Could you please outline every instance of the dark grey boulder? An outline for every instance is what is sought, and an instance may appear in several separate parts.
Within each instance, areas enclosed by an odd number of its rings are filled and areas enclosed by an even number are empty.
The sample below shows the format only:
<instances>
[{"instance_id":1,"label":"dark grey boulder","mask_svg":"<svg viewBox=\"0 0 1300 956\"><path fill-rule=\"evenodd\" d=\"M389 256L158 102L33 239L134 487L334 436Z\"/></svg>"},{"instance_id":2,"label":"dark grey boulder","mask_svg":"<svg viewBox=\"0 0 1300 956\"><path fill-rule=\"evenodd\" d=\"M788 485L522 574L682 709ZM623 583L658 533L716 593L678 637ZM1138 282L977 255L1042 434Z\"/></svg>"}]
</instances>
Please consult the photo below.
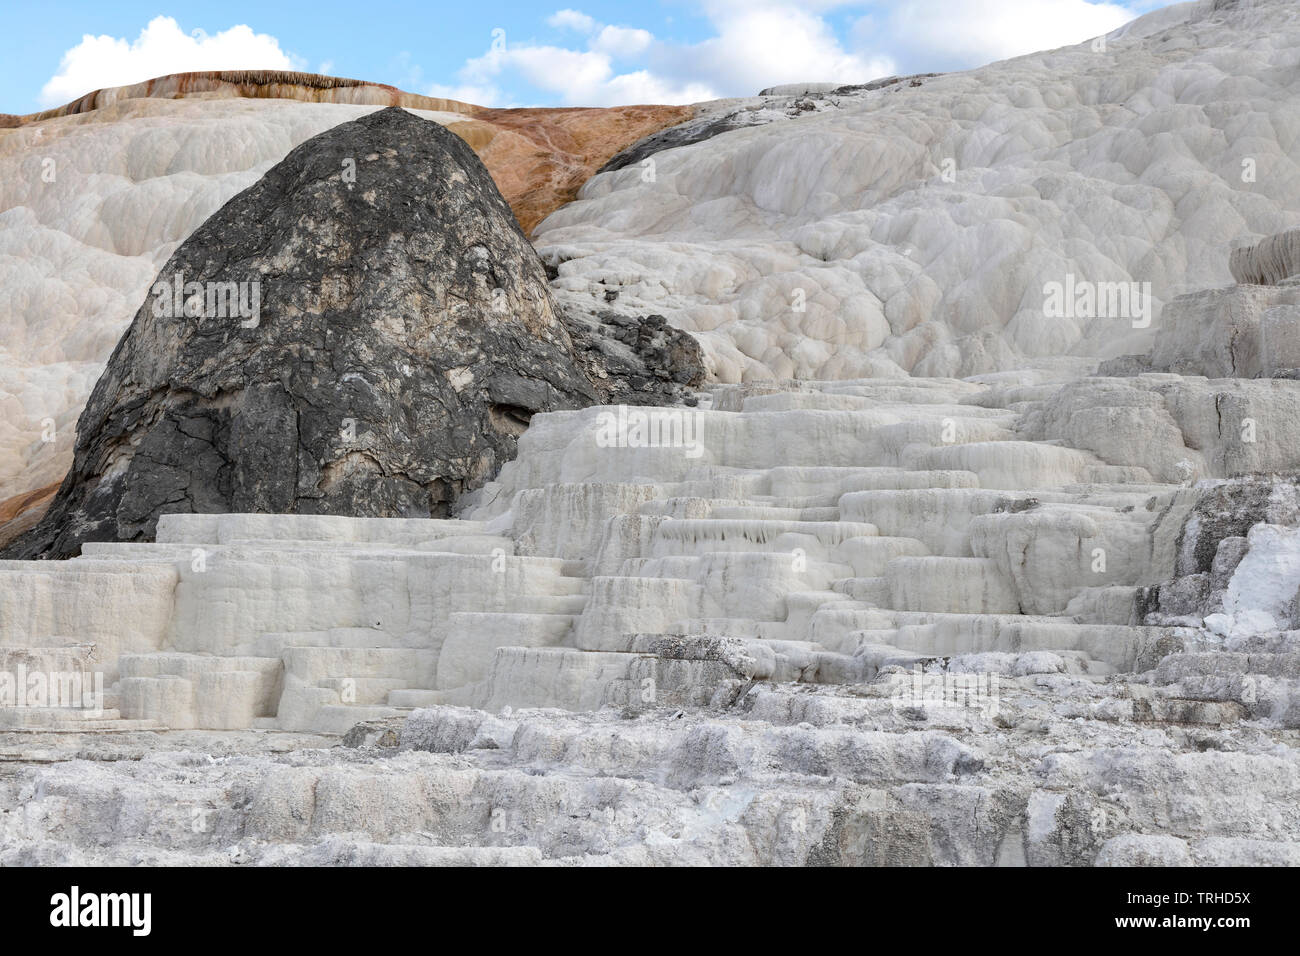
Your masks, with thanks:
<instances>
[{"instance_id":1,"label":"dark grey boulder","mask_svg":"<svg viewBox=\"0 0 1300 956\"><path fill-rule=\"evenodd\" d=\"M576 344L548 289L545 270L482 163L459 136L403 110L391 107L334 128L304 143L200 226L173 255L115 350L79 421L73 465L43 521L7 549L7 557L68 557L86 541L150 540L161 514L177 512L254 512L445 517L458 496L488 480L514 453L517 438L535 412L614 401L663 404L703 376L695 340L674 329L637 349L600 347L601 329L582 326Z\"/></svg>"}]
</instances>

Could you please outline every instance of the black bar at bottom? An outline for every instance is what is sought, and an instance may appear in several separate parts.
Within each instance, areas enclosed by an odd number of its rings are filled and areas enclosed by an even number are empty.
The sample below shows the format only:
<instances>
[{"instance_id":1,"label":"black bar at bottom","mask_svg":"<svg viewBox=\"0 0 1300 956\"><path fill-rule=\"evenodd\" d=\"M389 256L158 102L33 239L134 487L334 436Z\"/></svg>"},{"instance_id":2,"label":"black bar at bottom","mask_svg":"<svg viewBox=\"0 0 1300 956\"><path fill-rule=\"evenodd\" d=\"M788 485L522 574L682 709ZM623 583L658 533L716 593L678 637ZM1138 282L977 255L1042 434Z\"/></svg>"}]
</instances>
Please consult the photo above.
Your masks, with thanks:
<instances>
[{"instance_id":1,"label":"black bar at bottom","mask_svg":"<svg viewBox=\"0 0 1300 956\"><path fill-rule=\"evenodd\" d=\"M498 870L400 869L120 869L48 868L0 871L0 902L11 943L29 935L77 937L79 941L245 943L392 945L405 934L433 945L464 945L481 935L484 944L499 948L514 939L533 945L585 947L596 941L694 946L714 935L776 943L782 933L803 946L816 945L821 933L859 935L865 947L877 928L923 943L963 945L1000 938L1004 932L1054 934L1024 937L1048 945L1097 939L1184 942L1195 936L1228 947L1261 933L1280 934L1294 925L1294 874L1286 870L1243 869L1193 870L832 870L597 870L581 868Z\"/></svg>"}]
</instances>

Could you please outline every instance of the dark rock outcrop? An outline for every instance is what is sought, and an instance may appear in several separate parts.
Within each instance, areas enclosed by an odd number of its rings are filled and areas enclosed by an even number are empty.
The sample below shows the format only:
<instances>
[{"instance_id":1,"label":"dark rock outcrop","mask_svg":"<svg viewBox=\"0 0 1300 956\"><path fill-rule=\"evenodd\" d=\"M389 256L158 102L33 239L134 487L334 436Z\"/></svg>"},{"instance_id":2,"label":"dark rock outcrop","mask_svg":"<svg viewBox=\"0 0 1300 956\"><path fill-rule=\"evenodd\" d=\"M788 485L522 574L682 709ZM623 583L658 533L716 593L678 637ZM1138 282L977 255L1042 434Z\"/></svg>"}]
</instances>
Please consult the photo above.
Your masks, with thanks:
<instances>
[{"instance_id":1,"label":"dark rock outcrop","mask_svg":"<svg viewBox=\"0 0 1300 956\"><path fill-rule=\"evenodd\" d=\"M1173 580L1139 589L1137 597L1137 621L1151 625L1178 623L1182 620L1198 620L1222 610L1224 597L1235 569L1248 551L1248 535L1254 525L1263 522L1289 527L1300 527L1300 474L1267 475L1250 474L1208 486L1193 506L1178 537Z\"/></svg>"},{"instance_id":2,"label":"dark rock outcrop","mask_svg":"<svg viewBox=\"0 0 1300 956\"><path fill-rule=\"evenodd\" d=\"M923 85L923 80L942 76L942 73L930 72L903 76L896 75L877 79L866 83L841 86L823 95L832 97L851 95L864 92L870 92L891 87L901 87L905 83L910 87L915 87Z\"/></svg>"},{"instance_id":3,"label":"dark rock outcrop","mask_svg":"<svg viewBox=\"0 0 1300 956\"><path fill-rule=\"evenodd\" d=\"M638 164L662 151L703 142L728 132L767 124L782 114L792 118L817 109L813 101L830 100L833 104L838 98L851 97L907 83L911 86L920 86L922 79L943 75L935 72L903 77L893 76L859 84L822 89L831 84L794 84L788 87L774 87L762 90L758 95L768 101L761 105L752 103L724 112L709 113L657 131L631 144L616 154L597 170L596 174L614 171ZM791 89L800 89L798 93L790 93Z\"/></svg>"},{"instance_id":4,"label":"dark rock outcrop","mask_svg":"<svg viewBox=\"0 0 1300 956\"><path fill-rule=\"evenodd\" d=\"M603 404L658 404L661 395L678 397L684 404L695 405L697 399L691 394L681 394L680 388L701 385L706 375L702 349L692 336L669 325L663 315L625 316L610 311L593 316L577 313L565 313L564 320L582 365L604 391Z\"/></svg>"},{"instance_id":5,"label":"dark rock outcrop","mask_svg":"<svg viewBox=\"0 0 1300 956\"><path fill-rule=\"evenodd\" d=\"M616 154L597 170L596 174L614 171L638 164L657 153L670 149L706 141L726 132L762 124L755 120L753 112L742 109L719 115L700 117L656 132L638 141Z\"/></svg>"},{"instance_id":6,"label":"dark rock outcrop","mask_svg":"<svg viewBox=\"0 0 1300 956\"><path fill-rule=\"evenodd\" d=\"M197 229L172 257L114 352L79 421L74 464L42 522L8 548L8 557L68 557L86 541L151 539L160 514L179 512L270 512L422 517L446 515L458 495L485 482L514 453L516 440L535 412L617 400L657 405L681 397L681 385L699 379L698 347L684 333L668 330L676 349L599 348L600 331L581 327L577 346L552 298L541 263L480 160L459 136L399 108L389 108L339 126L304 143ZM694 354L695 370L678 377L666 363Z\"/></svg>"}]
</instances>

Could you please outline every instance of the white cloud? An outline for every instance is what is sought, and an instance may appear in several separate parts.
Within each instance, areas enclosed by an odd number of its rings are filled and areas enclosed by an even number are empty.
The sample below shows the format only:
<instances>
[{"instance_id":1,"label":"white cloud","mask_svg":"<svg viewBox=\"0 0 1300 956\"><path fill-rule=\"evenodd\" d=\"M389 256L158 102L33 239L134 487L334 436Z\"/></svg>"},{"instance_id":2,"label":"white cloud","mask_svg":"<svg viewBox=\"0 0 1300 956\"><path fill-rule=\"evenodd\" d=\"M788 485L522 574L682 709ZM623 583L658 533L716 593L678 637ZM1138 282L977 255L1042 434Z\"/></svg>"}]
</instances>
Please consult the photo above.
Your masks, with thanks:
<instances>
[{"instance_id":1,"label":"white cloud","mask_svg":"<svg viewBox=\"0 0 1300 956\"><path fill-rule=\"evenodd\" d=\"M546 45L520 44L489 52L466 63L459 73L460 85L436 86L429 89L430 95L445 96L485 105L498 105L502 99L497 80L512 77L566 105L603 106L636 103L687 103L715 97L714 91L703 83L674 81L643 70L615 71L612 54L601 50L578 50Z\"/></svg>"},{"instance_id":2,"label":"white cloud","mask_svg":"<svg viewBox=\"0 0 1300 956\"><path fill-rule=\"evenodd\" d=\"M190 34L184 33L175 19L161 15L150 21L134 41L102 35L83 35L81 42L64 53L57 72L42 88L41 103L47 106L60 105L96 89L131 84L170 73L224 69L295 69L295 60L280 48L277 38L264 34L256 34L247 25L238 25L210 36L199 29Z\"/></svg>"},{"instance_id":3,"label":"white cloud","mask_svg":"<svg viewBox=\"0 0 1300 956\"><path fill-rule=\"evenodd\" d=\"M432 93L491 106L512 95L515 100L533 98L538 102L599 106L635 103L686 103L725 96L751 96L766 86L805 81L859 83L894 73L965 69L1004 58L1080 42L1112 30L1164 0L1126 0L1122 3L1084 0L703 0L701 11L713 34L695 43L665 42L646 29L603 24L580 10L565 8L546 18L550 26L579 34L586 48L525 42L501 44L464 64L454 85L434 87ZM838 14L839 33L827 15Z\"/></svg>"},{"instance_id":4,"label":"white cloud","mask_svg":"<svg viewBox=\"0 0 1300 956\"><path fill-rule=\"evenodd\" d=\"M762 88L783 83L809 81L863 82L893 72L894 62L887 54L863 55L844 49L826 20L807 10L807 4L714 2L706 9L718 34L695 45L657 48L651 60L664 73L697 77L723 92L719 95L754 95Z\"/></svg>"},{"instance_id":5,"label":"white cloud","mask_svg":"<svg viewBox=\"0 0 1300 956\"><path fill-rule=\"evenodd\" d=\"M640 28L602 24L580 10L562 9L547 18L547 24L586 36L587 50L528 42L507 44L468 61L458 73L458 84L432 86L430 93L488 105L500 101L500 87L521 83L566 105L614 105L634 103L688 103L730 95L751 95L767 85L811 79L862 82L890 72L894 64L888 57L860 55L844 48L828 24L804 5L757 0L713 0L704 11L716 30L715 36L695 44L675 44L657 40L652 32Z\"/></svg>"},{"instance_id":6,"label":"white cloud","mask_svg":"<svg viewBox=\"0 0 1300 956\"><path fill-rule=\"evenodd\" d=\"M568 105L613 105L633 103L690 103L725 95L752 94L763 86L812 78L842 79L846 82L867 80L888 72L892 64L887 58L862 57L845 50L823 19L800 9L773 4L731 4L723 2L707 10L718 35L695 45L677 45L661 42L645 29L602 24L574 9L558 10L546 22L587 35L587 50L530 43L508 44L467 62L458 74L459 84L433 87L430 94L463 98L498 93L500 86L513 78Z\"/></svg>"},{"instance_id":7,"label":"white cloud","mask_svg":"<svg viewBox=\"0 0 1300 956\"><path fill-rule=\"evenodd\" d=\"M616 58L627 58L632 57L646 50L654 40L653 34L646 30L612 26L605 26L591 40L589 45L594 50L605 52Z\"/></svg>"},{"instance_id":8,"label":"white cloud","mask_svg":"<svg viewBox=\"0 0 1300 956\"><path fill-rule=\"evenodd\" d=\"M478 106L495 107L507 105L504 101L505 94L498 88L490 84L480 85L468 84L452 85L434 84L424 90L424 95L432 97L450 99Z\"/></svg>"},{"instance_id":9,"label":"white cloud","mask_svg":"<svg viewBox=\"0 0 1300 956\"><path fill-rule=\"evenodd\" d=\"M588 34L594 31L597 25L596 21L588 15L572 9L563 9L549 16L546 22L553 27L573 30L580 33Z\"/></svg>"},{"instance_id":10,"label":"white cloud","mask_svg":"<svg viewBox=\"0 0 1300 956\"><path fill-rule=\"evenodd\" d=\"M639 70L611 77L605 84L601 93L604 105L655 104L688 104L718 98L717 90L700 83L679 83L643 70Z\"/></svg>"},{"instance_id":11,"label":"white cloud","mask_svg":"<svg viewBox=\"0 0 1300 956\"><path fill-rule=\"evenodd\" d=\"M572 90L575 95L579 91L597 88L612 75L611 59L607 54L548 46L529 46L525 45L508 49L498 54L489 54L490 58L514 69L532 86L557 92Z\"/></svg>"},{"instance_id":12,"label":"white cloud","mask_svg":"<svg viewBox=\"0 0 1300 956\"><path fill-rule=\"evenodd\" d=\"M1114 3L1093 3L1083 0L961 0L912 0L880 10L874 19L855 23L852 36L863 49L887 49L894 57L905 62L908 71L935 71L968 68L1007 58L1073 44L1110 32L1137 16L1136 11Z\"/></svg>"}]
</instances>

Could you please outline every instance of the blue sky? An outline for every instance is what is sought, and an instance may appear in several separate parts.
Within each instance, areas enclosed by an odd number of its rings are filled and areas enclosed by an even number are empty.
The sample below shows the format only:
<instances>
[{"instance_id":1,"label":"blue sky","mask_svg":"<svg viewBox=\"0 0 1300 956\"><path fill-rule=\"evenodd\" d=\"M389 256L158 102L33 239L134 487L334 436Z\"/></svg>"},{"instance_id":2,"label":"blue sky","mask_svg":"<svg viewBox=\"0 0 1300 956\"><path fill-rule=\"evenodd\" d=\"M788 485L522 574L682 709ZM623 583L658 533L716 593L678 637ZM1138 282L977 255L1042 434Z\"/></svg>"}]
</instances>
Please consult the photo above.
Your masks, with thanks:
<instances>
[{"instance_id":1,"label":"blue sky","mask_svg":"<svg viewBox=\"0 0 1300 956\"><path fill-rule=\"evenodd\" d=\"M118 85L184 69L291 68L393 84L411 92L448 96L484 105L609 105L638 102L691 102L718 96L751 95L764 86L805 80L859 82L887 74L971 68L1001 58L1086 40L1161 5L1165 0L741 0L644 0L638 3L573 0L554 2L399 3L382 0L303 3L120 1L60 2L6 4L0 50L0 76L6 96L0 112L24 113L66 102L98 87Z\"/></svg>"}]
</instances>

